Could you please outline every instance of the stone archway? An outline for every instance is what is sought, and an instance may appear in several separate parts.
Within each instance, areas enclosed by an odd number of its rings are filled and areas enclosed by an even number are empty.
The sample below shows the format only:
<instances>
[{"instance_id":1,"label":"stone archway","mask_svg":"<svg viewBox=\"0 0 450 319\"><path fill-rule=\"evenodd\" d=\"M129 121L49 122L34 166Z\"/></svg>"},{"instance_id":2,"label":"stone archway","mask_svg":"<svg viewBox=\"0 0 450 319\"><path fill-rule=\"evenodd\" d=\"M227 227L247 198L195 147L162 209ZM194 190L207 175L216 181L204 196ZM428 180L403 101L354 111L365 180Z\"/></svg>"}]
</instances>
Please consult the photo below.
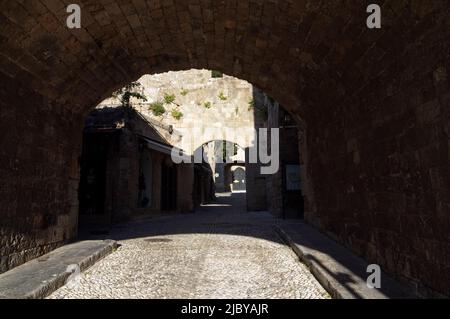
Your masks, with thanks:
<instances>
[{"instance_id":1,"label":"stone archway","mask_svg":"<svg viewBox=\"0 0 450 319\"><path fill-rule=\"evenodd\" d=\"M307 127L305 146L308 155L306 172L311 178L311 197L307 202L306 220L327 232L365 258L378 263L391 273L410 282L420 282L426 292L430 290L450 294L448 263L450 184L448 133L450 30L448 22L449 10L447 1L400 2L392 0L383 2L383 29L370 31L365 24L367 4L360 1L215 1L202 5L194 0L152 1L111 1L103 3L80 0L83 16L83 29L70 30L65 26L66 10L63 1L37 1L29 2L1 0L0 67L0 125L2 129L0 158L3 181L1 192L1 272L42 254L76 236L78 165L83 120L88 111L114 90L144 74L193 68L216 69L253 83L278 100L297 119L301 116Z\"/></svg>"},{"instance_id":2,"label":"stone archway","mask_svg":"<svg viewBox=\"0 0 450 319\"><path fill-rule=\"evenodd\" d=\"M228 175L227 182L228 180L228 188L227 190L234 192L240 191L238 192L246 191L246 174L245 165L243 164L228 164L225 168L225 174Z\"/></svg>"}]
</instances>

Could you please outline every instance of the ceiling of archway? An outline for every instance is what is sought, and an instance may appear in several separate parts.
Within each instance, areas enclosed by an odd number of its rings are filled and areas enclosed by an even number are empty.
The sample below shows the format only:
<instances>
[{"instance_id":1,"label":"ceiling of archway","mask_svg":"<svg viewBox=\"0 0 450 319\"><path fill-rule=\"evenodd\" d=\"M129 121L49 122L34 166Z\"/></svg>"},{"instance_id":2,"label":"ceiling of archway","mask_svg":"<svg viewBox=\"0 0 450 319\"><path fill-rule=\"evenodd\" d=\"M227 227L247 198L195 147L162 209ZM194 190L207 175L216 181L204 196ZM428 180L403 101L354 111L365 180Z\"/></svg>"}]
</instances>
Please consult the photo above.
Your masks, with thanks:
<instances>
[{"instance_id":1,"label":"ceiling of archway","mask_svg":"<svg viewBox=\"0 0 450 319\"><path fill-rule=\"evenodd\" d=\"M68 29L66 25L66 8L70 1L52 0L21 1L17 0L0 0L0 40L1 72L18 79L50 99L84 110L91 108L115 89L146 73L195 68L217 69L234 76L247 80L266 91L292 111L302 102L306 104L330 101L360 89L368 78L377 76L380 66L385 66L386 60L398 58L411 46L411 41L420 41L420 33L444 31L442 37L448 38L448 1L383 1L383 22L385 27L380 30L369 30L366 26L366 5L365 1L290 0L229 0L225 1L187 0L77 0L82 9L82 29ZM421 25L429 24L430 16L434 19L435 27L420 29Z\"/></svg>"}]
</instances>

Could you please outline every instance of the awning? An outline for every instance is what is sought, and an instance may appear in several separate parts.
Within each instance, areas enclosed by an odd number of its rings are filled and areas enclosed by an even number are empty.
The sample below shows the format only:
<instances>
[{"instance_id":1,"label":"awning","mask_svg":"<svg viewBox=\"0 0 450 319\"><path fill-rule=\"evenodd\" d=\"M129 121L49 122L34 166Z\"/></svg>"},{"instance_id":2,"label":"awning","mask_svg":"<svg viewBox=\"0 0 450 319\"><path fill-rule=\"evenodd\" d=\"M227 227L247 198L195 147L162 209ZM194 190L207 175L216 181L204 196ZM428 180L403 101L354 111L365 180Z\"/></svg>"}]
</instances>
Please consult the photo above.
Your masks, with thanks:
<instances>
[{"instance_id":1,"label":"awning","mask_svg":"<svg viewBox=\"0 0 450 319\"><path fill-rule=\"evenodd\" d=\"M146 145L148 148L164 154L170 155L172 158L177 160L181 162L184 160L186 162L187 160L191 160L192 156L187 155L184 151L175 147L171 145L156 141L146 137L139 135L141 139L145 141Z\"/></svg>"}]
</instances>

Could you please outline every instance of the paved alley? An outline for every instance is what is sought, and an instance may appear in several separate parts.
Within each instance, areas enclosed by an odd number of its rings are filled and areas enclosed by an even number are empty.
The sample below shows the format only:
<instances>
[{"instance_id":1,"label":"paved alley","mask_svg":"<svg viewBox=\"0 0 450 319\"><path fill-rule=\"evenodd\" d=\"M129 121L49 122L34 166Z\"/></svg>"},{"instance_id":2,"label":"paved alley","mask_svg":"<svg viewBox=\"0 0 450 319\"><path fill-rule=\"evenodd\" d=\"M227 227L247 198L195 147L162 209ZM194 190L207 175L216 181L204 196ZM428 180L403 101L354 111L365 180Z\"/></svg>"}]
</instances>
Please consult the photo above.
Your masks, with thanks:
<instances>
[{"instance_id":1,"label":"paved alley","mask_svg":"<svg viewBox=\"0 0 450 319\"><path fill-rule=\"evenodd\" d=\"M329 298L328 295L288 246L285 245L272 226L275 220L268 213L246 213L245 208L245 193L238 194L219 194L216 203L202 207L197 213L138 220L113 227L106 237L117 240L121 246L117 251L99 262L70 284L56 291L50 298L54 299L69 298L101 298L195 298Z\"/></svg>"}]
</instances>

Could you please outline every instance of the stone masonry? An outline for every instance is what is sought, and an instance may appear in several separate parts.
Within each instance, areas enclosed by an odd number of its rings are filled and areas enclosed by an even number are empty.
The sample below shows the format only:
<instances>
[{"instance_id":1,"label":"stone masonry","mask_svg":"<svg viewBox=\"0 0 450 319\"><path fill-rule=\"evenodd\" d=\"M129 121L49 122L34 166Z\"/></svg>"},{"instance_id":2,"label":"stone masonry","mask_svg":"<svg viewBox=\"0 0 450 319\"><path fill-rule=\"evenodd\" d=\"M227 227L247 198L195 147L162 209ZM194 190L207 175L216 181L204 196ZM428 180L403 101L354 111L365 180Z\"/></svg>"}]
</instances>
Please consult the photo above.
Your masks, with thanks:
<instances>
[{"instance_id":1,"label":"stone masonry","mask_svg":"<svg viewBox=\"0 0 450 319\"><path fill-rule=\"evenodd\" d=\"M306 209L307 220L369 261L380 264L384 270L409 283L412 288L427 296L450 295L450 207L449 128L450 8L447 0L426 1L382 0L383 27L372 31L366 27L366 7L371 1L286 0L226 1L180 0L105 0L99 1L79 0L83 14L82 28L70 30L66 26L66 0L0 0L0 126L2 130L0 156L2 183L0 197L0 272L11 268L75 237L77 204L75 199L79 173L77 159L80 154L82 124L89 111L112 92L142 75L195 68L215 69L248 81L262 89L285 107L296 120L304 122L307 129L303 143L307 155L304 175L310 176Z\"/></svg>"},{"instance_id":2,"label":"stone masonry","mask_svg":"<svg viewBox=\"0 0 450 319\"><path fill-rule=\"evenodd\" d=\"M238 144L244 148L252 146L254 142L253 131L254 114L249 105L253 98L253 86L247 82L227 75L219 78L213 78L210 70L189 70L188 71L170 72L153 75L145 75L136 81L142 85L141 89L148 101L131 100L133 107L147 118L167 126L173 126L175 133L168 138L171 144L184 150L187 154L191 155L204 144L218 140L227 140ZM156 117L149 108L153 102L160 102L164 104L165 114ZM99 107L117 105L121 102L116 98L109 98L100 103ZM175 99L173 103L164 103L164 95L172 95ZM182 116L179 120L171 115L174 110L181 112ZM154 127L163 134L165 130L160 127Z\"/></svg>"}]
</instances>

